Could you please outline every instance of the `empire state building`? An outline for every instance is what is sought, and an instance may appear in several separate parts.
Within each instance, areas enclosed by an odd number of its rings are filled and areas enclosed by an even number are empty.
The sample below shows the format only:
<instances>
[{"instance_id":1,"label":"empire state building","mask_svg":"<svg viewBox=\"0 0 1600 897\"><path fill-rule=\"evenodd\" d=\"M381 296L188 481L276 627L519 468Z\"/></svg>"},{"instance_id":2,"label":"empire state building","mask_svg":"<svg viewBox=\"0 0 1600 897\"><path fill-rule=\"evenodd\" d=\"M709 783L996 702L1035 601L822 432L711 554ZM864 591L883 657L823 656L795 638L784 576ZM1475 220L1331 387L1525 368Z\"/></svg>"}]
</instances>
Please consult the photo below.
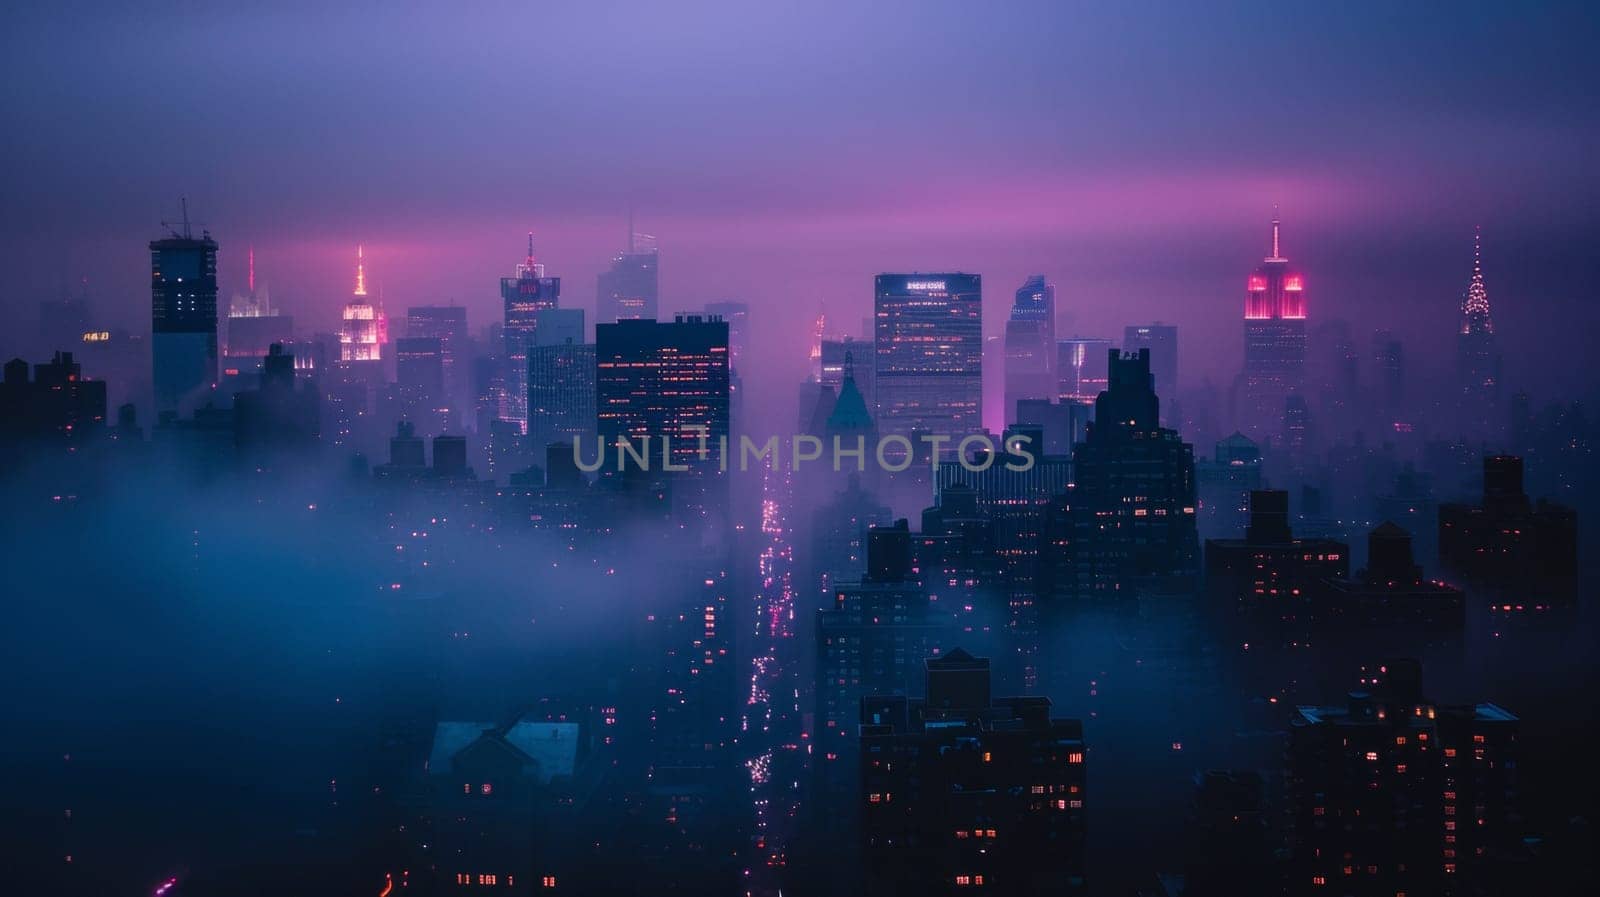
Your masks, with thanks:
<instances>
[{"instance_id":1,"label":"empire state building","mask_svg":"<svg viewBox=\"0 0 1600 897\"><path fill-rule=\"evenodd\" d=\"M1303 391L1305 376L1306 340L1306 308L1303 276L1289 269L1288 259L1280 252L1280 220L1275 216L1272 222L1271 252L1248 278L1244 318L1244 363L1235 398L1236 415L1242 430L1256 439L1281 433L1288 396Z\"/></svg>"}]
</instances>

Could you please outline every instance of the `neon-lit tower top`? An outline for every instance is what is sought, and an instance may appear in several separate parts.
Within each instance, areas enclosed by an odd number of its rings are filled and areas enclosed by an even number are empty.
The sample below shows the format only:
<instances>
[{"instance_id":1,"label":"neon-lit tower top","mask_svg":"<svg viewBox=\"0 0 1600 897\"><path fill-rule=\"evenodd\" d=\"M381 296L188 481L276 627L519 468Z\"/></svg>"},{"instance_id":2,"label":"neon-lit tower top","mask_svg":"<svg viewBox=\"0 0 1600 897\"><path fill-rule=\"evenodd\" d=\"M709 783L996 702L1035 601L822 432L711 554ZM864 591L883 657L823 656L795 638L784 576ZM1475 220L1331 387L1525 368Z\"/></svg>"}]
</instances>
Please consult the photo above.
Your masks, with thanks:
<instances>
[{"instance_id":1,"label":"neon-lit tower top","mask_svg":"<svg viewBox=\"0 0 1600 897\"><path fill-rule=\"evenodd\" d=\"M358 297L367 297L367 292L365 284L364 263L364 246L358 244L356 275L356 284L353 292L353 296Z\"/></svg>"},{"instance_id":2,"label":"neon-lit tower top","mask_svg":"<svg viewBox=\"0 0 1600 897\"><path fill-rule=\"evenodd\" d=\"M1281 253L1280 239L1281 221L1275 213L1272 223L1271 253L1248 279L1245 315L1246 320L1296 319L1303 320L1306 316L1303 275L1289 270L1288 261Z\"/></svg>"},{"instance_id":3,"label":"neon-lit tower top","mask_svg":"<svg viewBox=\"0 0 1600 897\"><path fill-rule=\"evenodd\" d=\"M1490 305L1481 265L1481 228L1476 228L1474 236L1474 251L1473 274L1462 307L1463 318L1461 328L1461 334L1493 334L1494 328L1490 312Z\"/></svg>"},{"instance_id":4,"label":"neon-lit tower top","mask_svg":"<svg viewBox=\"0 0 1600 897\"><path fill-rule=\"evenodd\" d=\"M518 281L535 280L544 277L544 267L536 261L533 244L535 235L530 231L527 236L527 253L524 261L516 266L515 271Z\"/></svg>"},{"instance_id":5,"label":"neon-lit tower top","mask_svg":"<svg viewBox=\"0 0 1600 897\"><path fill-rule=\"evenodd\" d=\"M375 361L381 359L381 346L386 340L386 321L381 311L374 308L367 298L364 267L364 247L358 244L355 287L350 300L343 309L340 336L341 350L340 361Z\"/></svg>"}]
</instances>

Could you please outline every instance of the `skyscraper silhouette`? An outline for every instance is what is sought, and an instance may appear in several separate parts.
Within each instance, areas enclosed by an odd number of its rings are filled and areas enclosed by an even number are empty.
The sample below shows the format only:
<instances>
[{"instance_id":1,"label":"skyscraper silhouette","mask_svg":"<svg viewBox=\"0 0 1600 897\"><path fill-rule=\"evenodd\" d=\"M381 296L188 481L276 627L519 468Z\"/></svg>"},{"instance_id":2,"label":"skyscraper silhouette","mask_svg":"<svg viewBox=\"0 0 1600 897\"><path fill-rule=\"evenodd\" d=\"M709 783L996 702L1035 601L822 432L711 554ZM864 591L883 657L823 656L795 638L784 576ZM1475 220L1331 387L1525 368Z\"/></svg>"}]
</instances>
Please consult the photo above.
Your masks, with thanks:
<instances>
[{"instance_id":1,"label":"skyscraper silhouette","mask_svg":"<svg viewBox=\"0 0 1600 897\"><path fill-rule=\"evenodd\" d=\"M1235 417L1242 431L1253 438L1276 437L1281 433L1287 397L1304 389L1306 350L1306 308L1303 276L1291 270L1280 246L1280 219L1273 218L1271 252L1248 279L1244 318L1244 363L1235 394Z\"/></svg>"}]
</instances>

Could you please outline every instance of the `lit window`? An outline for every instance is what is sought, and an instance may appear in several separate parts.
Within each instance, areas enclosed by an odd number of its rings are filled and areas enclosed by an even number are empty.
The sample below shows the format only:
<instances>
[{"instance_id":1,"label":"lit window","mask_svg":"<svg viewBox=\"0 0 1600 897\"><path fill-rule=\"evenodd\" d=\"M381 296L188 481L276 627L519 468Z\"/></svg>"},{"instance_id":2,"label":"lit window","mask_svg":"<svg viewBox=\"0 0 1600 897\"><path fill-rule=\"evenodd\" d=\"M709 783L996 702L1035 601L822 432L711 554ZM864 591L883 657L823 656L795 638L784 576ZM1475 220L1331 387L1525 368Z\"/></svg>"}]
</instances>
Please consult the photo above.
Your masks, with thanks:
<instances>
[{"instance_id":1,"label":"lit window","mask_svg":"<svg viewBox=\"0 0 1600 897\"><path fill-rule=\"evenodd\" d=\"M481 787L481 794L488 795L492 793L492 783L483 783Z\"/></svg>"}]
</instances>

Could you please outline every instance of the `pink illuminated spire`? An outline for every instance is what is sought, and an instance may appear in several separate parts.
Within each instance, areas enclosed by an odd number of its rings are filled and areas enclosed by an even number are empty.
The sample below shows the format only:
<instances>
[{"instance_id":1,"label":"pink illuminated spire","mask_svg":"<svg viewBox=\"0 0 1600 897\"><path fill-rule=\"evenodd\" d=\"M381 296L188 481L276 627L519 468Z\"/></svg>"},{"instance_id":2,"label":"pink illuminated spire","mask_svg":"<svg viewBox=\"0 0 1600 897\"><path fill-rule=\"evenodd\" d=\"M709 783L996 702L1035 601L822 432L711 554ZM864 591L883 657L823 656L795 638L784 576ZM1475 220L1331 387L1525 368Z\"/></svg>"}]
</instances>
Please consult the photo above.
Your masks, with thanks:
<instances>
[{"instance_id":1,"label":"pink illuminated spire","mask_svg":"<svg viewBox=\"0 0 1600 897\"><path fill-rule=\"evenodd\" d=\"M533 269L535 265L535 259L533 245L533 232L529 231L527 236L528 240L526 261L525 263L529 270Z\"/></svg>"},{"instance_id":2,"label":"pink illuminated spire","mask_svg":"<svg viewBox=\"0 0 1600 897\"><path fill-rule=\"evenodd\" d=\"M247 283L249 292L253 295L255 291L254 251L251 245L248 250L248 278Z\"/></svg>"},{"instance_id":3,"label":"pink illuminated spire","mask_svg":"<svg viewBox=\"0 0 1600 897\"><path fill-rule=\"evenodd\" d=\"M353 294L358 297L365 297L367 294L365 283L364 264L364 246L358 244L357 264L356 273L356 286Z\"/></svg>"}]
</instances>

